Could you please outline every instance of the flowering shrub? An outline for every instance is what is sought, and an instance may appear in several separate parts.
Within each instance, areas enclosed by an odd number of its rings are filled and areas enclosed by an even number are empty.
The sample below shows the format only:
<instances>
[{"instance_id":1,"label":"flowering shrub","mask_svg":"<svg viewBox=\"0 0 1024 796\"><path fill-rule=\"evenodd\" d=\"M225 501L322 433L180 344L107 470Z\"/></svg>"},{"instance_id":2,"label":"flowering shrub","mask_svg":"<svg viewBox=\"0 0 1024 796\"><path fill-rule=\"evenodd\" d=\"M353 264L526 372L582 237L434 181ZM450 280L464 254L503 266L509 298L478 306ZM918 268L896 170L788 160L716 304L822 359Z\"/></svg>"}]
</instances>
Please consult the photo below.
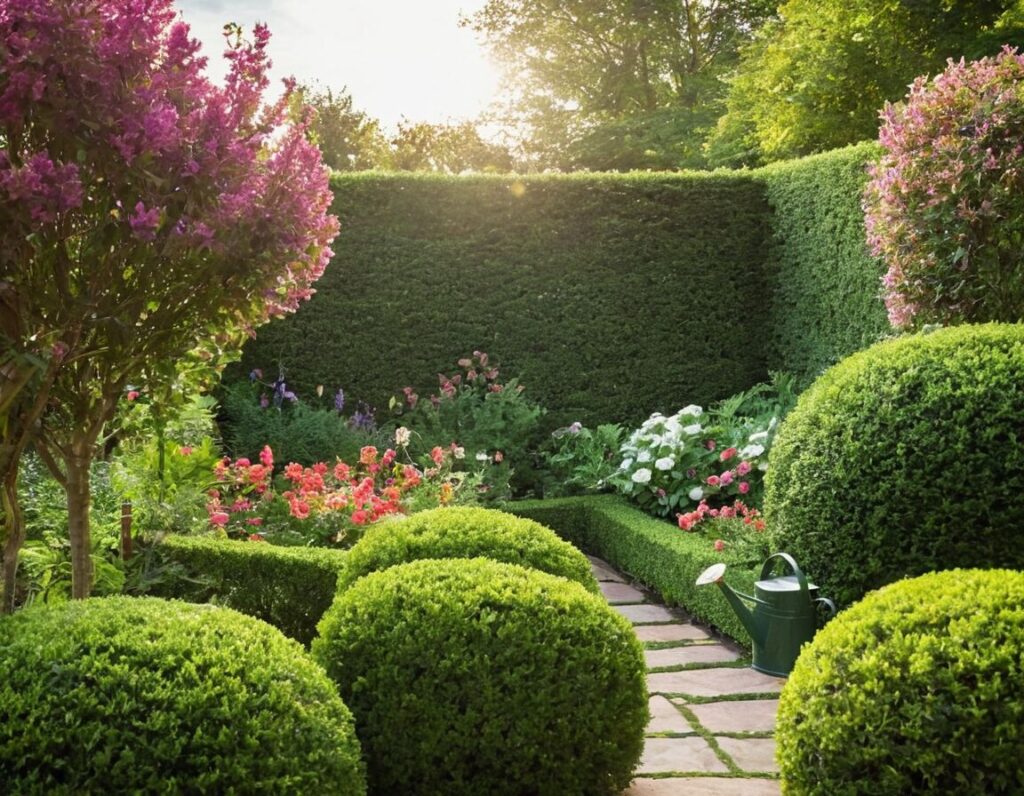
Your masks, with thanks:
<instances>
[{"instance_id":1,"label":"flowering shrub","mask_svg":"<svg viewBox=\"0 0 1024 796\"><path fill-rule=\"evenodd\" d=\"M625 430L617 424L600 425L594 431L577 422L553 432L549 445L550 450L545 452L545 464L554 482L549 486L546 482L544 496L596 491L606 488L617 470L619 449L622 443Z\"/></svg>"},{"instance_id":2,"label":"flowering shrub","mask_svg":"<svg viewBox=\"0 0 1024 796\"><path fill-rule=\"evenodd\" d=\"M1024 56L1007 47L999 56L968 63L950 61L946 70L931 81L922 76L914 82L905 103L884 108L880 139L885 153L872 169L864 200L868 240L873 254L883 257L888 267L883 283L890 322L901 329L930 323L978 322L992 320L1015 322L1024 319L1024 121Z\"/></svg>"},{"instance_id":3,"label":"flowering shrub","mask_svg":"<svg viewBox=\"0 0 1024 796\"><path fill-rule=\"evenodd\" d=\"M739 498L756 502L760 498L762 474L767 467L767 453L777 424L773 417L765 427L753 429L746 423L723 423L712 413L705 414L701 407L691 404L669 418L657 412L628 438L620 450L623 459L613 480L618 489L651 513L667 516L677 509L705 501L717 503Z\"/></svg>"},{"instance_id":4,"label":"flowering shrub","mask_svg":"<svg viewBox=\"0 0 1024 796\"><path fill-rule=\"evenodd\" d=\"M273 450L265 445L256 464L245 458L219 461L214 470L217 487L209 492L207 508L210 524L232 538L264 541L268 535L284 541L301 539L305 543L354 543L367 526L387 517L455 502L467 479L450 471L458 448L436 448L429 456L429 466L421 469L410 462L400 462L397 450L390 447L381 454L375 446L365 446L354 465L339 460L332 466L320 461L308 467L292 462L285 467L282 475L275 480ZM407 430L401 427L396 434L397 447L404 452L409 439Z\"/></svg>"},{"instance_id":5,"label":"flowering shrub","mask_svg":"<svg viewBox=\"0 0 1024 796\"><path fill-rule=\"evenodd\" d=\"M712 546L718 552L730 551L734 556L748 557L752 560L760 560L768 554L767 545L762 535L765 529L765 524L758 510L750 507L741 500L737 500L731 505L724 505L719 508L712 508L707 502L702 500L694 511L677 514L679 529L690 532L700 532L713 539Z\"/></svg>"},{"instance_id":6,"label":"flowering shrub","mask_svg":"<svg viewBox=\"0 0 1024 796\"><path fill-rule=\"evenodd\" d=\"M524 387L514 379L502 384L499 369L486 352L474 351L472 356L458 360L459 371L450 375L438 374L439 392L424 400L409 386L391 400L390 409L411 432L410 448L416 456L455 439L465 451L458 469L476 469L480 477L481 498L495 501L509 496L509 480L514 478L513 487L521 493L532 486L533 474L532 449L543 410L524 395Z\"/></svg>"}]
</instances>

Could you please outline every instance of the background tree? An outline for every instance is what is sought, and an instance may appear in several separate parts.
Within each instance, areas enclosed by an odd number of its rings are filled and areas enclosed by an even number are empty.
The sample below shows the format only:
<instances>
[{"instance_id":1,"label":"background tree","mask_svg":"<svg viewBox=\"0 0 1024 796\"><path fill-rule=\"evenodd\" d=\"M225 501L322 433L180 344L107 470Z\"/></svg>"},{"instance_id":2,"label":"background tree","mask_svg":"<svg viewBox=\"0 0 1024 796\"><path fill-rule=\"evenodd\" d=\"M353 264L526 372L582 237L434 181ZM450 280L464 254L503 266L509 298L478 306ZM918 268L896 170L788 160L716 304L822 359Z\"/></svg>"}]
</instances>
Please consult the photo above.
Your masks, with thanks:
<instances>
[{"instance_id":1,"label":"background tree","mask_svg":"<svg viewBox=\"0 0 1024 796\"><path fill-rule=\"evenodd\" d=\"M726 110L708 144L710 165L751 165L825 150L876 137L880 110L886 102L899 99L916 76L941 71L948 58L972 58L997 52L1002 44L1024 42L1019 0L788 0L779 7L779 20L763 27L756 41L745 49L743 60L732 80Z\"/></svg>"},{"instance_id":2,"label":"background tree","mask_svg":"<svg viewBox=\"0 0 1024 796\"><path fill-rule=\"evenodd\" d=\"M329 88L302 86L294 94L294 106L300 117L306 107L314 111L309 127L312 138L321 150L324 163L332 169L339 171L355 171L387 167L390 162L390 150L387 138L383 132L379 121L354 108L353 98L344 87L336 93Z\"/></svg>"},{"instance_id":3,"label":"background tree","mask_svg":"<svg viewBox=\"0 0 1024 796\"><path fill-rule=\"evenodd\" d=\"M285 124L291 92L270 108L265 106L268 30L257 25L251 44L234 25L227 27L229 71L222 88L203 77L204 58L169 0L9 0L0 6L0 279L3 305L17 312L14 322L4 324L0 368L7 368L0 389L18 397L2 403L3 450L18 453L28 437L68 494L74 597L87 597L91 586L88 469L129 382L155 394L178 381L182 372L210 375L239 349L243 339L270 316L291 312L307 297L330 257L338 222L327 211L331 197L318 149L307 141L304 124ZM42 373L15 393L25 361ZM4 509L8 526L18 510ZM24 410L42 406L37 418Z\"/></svg>"},{"instance_id":4,"label":"background tree","mask_svg":"<svg viewBox=\"0 0 1024 796\"><path fill-rule=\"evenodd\" d=\"M506 69L513 102L504 123L525 129L523 149L539 166L598 169L700 165L702 156L694 144L713 123L724 88L719 77L735 63L738 49L772 13L773 0L490 0L480 11L462 22L476 31Z\"/></svg>"},{"instance_id":5,"label":"background tree","mask_svg":"<svg viewBox=\"0 0 1024 796\"><path fill-rule=\"evenodd\" d=\"M425 122L413 123L404 120L399 123L397 134L391 139L390 168L400 171L432 171L456 174L466 171L506 173L513 169L513 158L509 150L498 143L485 140L472 122L454 122L434 124Z\"/></svg>"}]
</instances>

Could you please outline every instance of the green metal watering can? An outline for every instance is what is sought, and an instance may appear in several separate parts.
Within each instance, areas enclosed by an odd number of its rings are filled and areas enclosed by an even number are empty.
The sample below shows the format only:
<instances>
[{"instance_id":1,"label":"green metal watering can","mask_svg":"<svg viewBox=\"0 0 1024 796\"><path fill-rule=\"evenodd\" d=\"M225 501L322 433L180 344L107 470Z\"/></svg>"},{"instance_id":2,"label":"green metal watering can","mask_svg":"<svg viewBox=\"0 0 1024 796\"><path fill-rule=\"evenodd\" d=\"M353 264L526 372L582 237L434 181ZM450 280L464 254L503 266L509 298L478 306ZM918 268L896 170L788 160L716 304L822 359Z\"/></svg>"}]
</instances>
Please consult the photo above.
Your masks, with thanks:
<instances>
[{"instance_id":1,"label":"green metal watering can","mask_svg":"<svg viewBox=\"0 0 1024 796\"><path fill-rule=\"evenodd\" d=\"M763 564L760 579L755 584L755 596L738 593L724 582L725 563L717 563L706 569L697 579L696 585L717 584L747 630L753 641L753 669L774 676L789 676L804 643L811 641L818 627L819 605L824 606L830 618L837 609L831 600L818 596L818 587L809 582L797 563L789 554L780 552L769 557ZM790 571L789 575L771 577L772 570L778 561L784 562ZM752 612L742 600L753 602L754 606Z\"/></svg>"}]
</instances>

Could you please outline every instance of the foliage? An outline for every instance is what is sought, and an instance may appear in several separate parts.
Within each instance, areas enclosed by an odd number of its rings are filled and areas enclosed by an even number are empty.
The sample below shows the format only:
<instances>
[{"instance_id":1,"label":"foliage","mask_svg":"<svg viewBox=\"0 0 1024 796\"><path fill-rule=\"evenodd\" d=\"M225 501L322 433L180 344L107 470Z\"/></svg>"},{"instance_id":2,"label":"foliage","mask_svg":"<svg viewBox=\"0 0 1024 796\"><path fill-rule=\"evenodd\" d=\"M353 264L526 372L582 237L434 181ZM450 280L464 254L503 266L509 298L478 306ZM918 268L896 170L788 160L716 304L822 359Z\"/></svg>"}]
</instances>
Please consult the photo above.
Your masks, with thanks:
<instances>
[{"instance_id":1,"label":"foliage","mask_svg":"<svg viewBox=\"0 0 1024 796\"><path fill-rule=\"evenodd\" d=\"M59 352L51 381L37 387L48 402L35 443L55 476L67 488L75 597L87 597L90 586L88 466L130 380L150 392L210 379L257 324L297 309L328 262L338 221L327 212L331 196L318 150L305 139L304 124L287 123L288 89L274 106L264 107L269 31L258 24L249 43L237 27L228 26L228 73L222 85L204 79L205 60L170 0L143 3L11 0L0 17L0 143L0 228L3 232L0 261L5 306L15 310L15 322L3 342L3 360L41 350Z\"/></svg>"},{"instance_id":2,"label":"foliage","mask_svg":"<svg viewBox=\"0 0 1024 796\"><path fill-rule=\"evenodd\" d=\"M694 511L678 515L678 525L681 530L701 534L715 551L722 552L728 549L733 554L755 565L767 558L770 552L765 539L765 524L759 511L737 500L731 505L725 505L719 508L712 508L702 500Z\"/></svg>"},{"instance_id":3,"label":"foliage","mask_svg":"<svg viewBox=\"0 0 1024 796\"><path fill-rule=\"evenodd\" d=\"M272 541L281 544L354 544L367 527L387 517L475 498L476 483L460 474L452 474L453 453L438 448L422 469L412 464L404 445L409 434L399 435L403 462L391 447L382 454L373 446L364 447L354 465L337 460L333 467L322 461L306 468L297 463L289 463L275 485L273 480L274 452L266 445L257 464L246 458L219 460L212 471L213 484L206 507L210 525L229 537L257 542Z\"/></svg>"},{"instance_id":4,"label":"foliage","mask_svg":"<svg viewBox=\"0 0 1024 796\"><path fill-rule=\"evenodd\" d=\"M496 501L508 497L509 480L517 492L523 492L533 481L533 449L537 441L539 422L545 411L523 394L526 388L515 379L502 383L498 366L485 352L474 351L472 356L458 359L459 371L451 375L438 374L440 395L431 395L429 400L421 400L412 387L404 388L402 396L392 398L390 405L411 433L410 448L415 456L449 444L464 452L461 458L468 468L479 467L483 500Z\"/></svg>"},{"instance_id":5,"label":"foliage","mask_svg":"<svg viewBox=\"0 0 1024 796\"><path fill-rule=\"evenodd\" d=\"M524 178L361 175L334 175L335 211L346 219L334 260L318 284L318 297L289 319L268 324L246 347L242 365L226 373L228 383L269 362L287 362L289 387L299 395L311 395L318 384L332 385L344 373L346 390L383 409L394 386L409 384L422 396L438 389L435 377L466 351L483 350L500 358L505 373L515 373L533 401L548 408L546 432L577 420L589 426L611 421L637 423L653 409L674 410L680 394L705 405L764 379L764 348L769 298L764 270L764 240L769 221L760 186L745 174L631 175L549 175Z\"/></svg>"},{"instance_id":6,"label":"foliage","mask_svg":"<svg viewBox=\"0 0 1024 796\"><path fill-rule=\"evenodd\" d=\"M673 169L693 161L693 143L713 121L722 86L718 78L735 61L737 48L774 11L773 3L760 0L726 0L716 3L616 0L599 4L582 2L552 3L547 0L491 0L462 23L475 31L506 71L512 118L498 118L528 130L524 145L528 158L540 167L633 168L664 164Z\"/></svg>"},{"instance_id":7,"label":"foliage","mask_svg":"<svg viewBox=\"0 0 1024 796\"><path fill-rule=\"evenodd\" d=\"M752 594L755 571L750 568L749 551L729 545L717 552L703 535L683 532L673 525L645 514L618 496L598 495L538 501L520 501L509 504L509 511L541 522L575 545L602 558L634 579L654 589L667 604L683 606L696 619L714 626L749 648L749 636L734 612L715 590L694 586L695 580L707 566L724 561L729 565L728 580L735 587Z\"/></svg>"},{"instance_id":8,"label":"foliage","mask_svg":"<svg viewBox=\"0 0 1024 796\"><path fill-rule=\"evenodd\" d=\"M441 123L413 122L404 120L398 124L397 133L390 141L388 168L399 171L428 171L452 174L465 172L506 173L513 171L513 159L511 153L499 143L484 140L474 123L469 121Z\"/></svg>"},{"instance_id":9,"label":"foliage","mask_svg":"<svg viewBox=\"0 0 1024 796\"><path fill-rule=\"evenodd\" d=\"M359 417L343 415L334 402L341 393L341 407L345 407L345 396L342 390L329 393L329 405L308 402L289 389L282 378L273 383L281 386L268 389L258 379L226 385L223 393L221 427L227 449L236 457L257 460L264 445L270 445L280 462L296 462L308 467L319 461L330 461L336 458L351 461L358 459L359 451L367 445L383 446L387 438L376 429L372 411L356 405ZM310 397L323 386L317 385L308 392Z\"/></svg>"},{"instance_id":10,"label":"foliage","mask_svg":"<svg viewBox=\"0 0 1024 796\"><path fill-rule=\"evenodd\" d=\"M618 471L619 453L625 431L619 424L601 424L593 431L576 422L553 432L544 452L544 469L549 480L544 484L544 494L550 497L566 495L574 493L598 491L609 487L611 477Z\"/></svg>"},{"instance_id":11,"label":"foliage","mask_svg":"<svg viewBox=\"0 0 1024 796\"><path fill-rule=\"evenodd\" d=\"M1024 28L1013 15L1019 4L1016 0L946 0L942 2L891 2L887 0L785 0L778 9L778 18L760 29L756 41L744 49L742 62L732 79L725 112L709 142L711 165L757 165L760 160L774 161L828 150L875 137L878 126L878 110L885 102L899 99L916 76L939 71L947 58L974 57L993 52L1001 43L1024 41Z\"/></svg>"},{"instance_id":12,"label":"foliage","mask_svg":"<svg viewBox=\"0 0 1024 796\"><path fill-rule=\"evenodd\" d=\"M515 794L539 792L613 794L627 786L640 755L648 716L643 652L628 622L614 612L603 599L560 577L484 559L420 560L366 576L339 597L323 619L312 655L326 668L355 714L373 793Z\"/></svg>"},{"instance_id":13,"label":"foliage","mask_svg":"<svg viewBox=\"0 0 1024 796\"><path fill-rule=\"evenodd\" d=\"M784 421L772 452L766 483L765 512L771 546L790 552L838 603L850 603L874 588L904 576L960 566L1024 566L1024 549L1020 544L1020 513L1024 504L1024 402L1020 399L1024 373L1024 326L990 324L958 327L881 343L830 368L800 399L796 409Z\"/></svg>"},{"instance_id":14,"label":"foliage","mask_svg":"<svg viewBox=\"0 0 1024 796\"><path fill-rule=\"evenodd\" d=\"M155 595L197 602L215 602L262 620L307 646L316 635L316 624L330 605L337 591L337 582L345 562L345 553L337 550L256 544L208 537L166 535L155 545L156 557L163 565L172 564L177 566L170 576L153 585L150 591Z\"/></svg>"},{"instance_id":15,"label":"foliage","mask_svg":"<svg viewBox=\"0 0 1024 796\"><path fill-rule=\"evenodd\" d=\"M382 167L389 159L388 143L379 121L354 108L352 95L345 88L335 91L315 85L298 87L293 99L293 112L300 119L308 107L315 112L308 129L311 138L321 151L324 164L336 171L356 171Z\"/></svg>"},{"instance_id":16,"label":"foliage","mask_svg":"<svg viewBox=\"0 0 1024 796\"><path fill-rule=\"evenodd\" d=\"M364 795L365 784L351 716L325 675L295 644L264 624L227 610L147 599L116 597L25 611L0 621L0 723L0 775L8 793L140 792L162 790L225 792L239 786L272 792L294 789Z\"/></svg>"},{"instance_id":17,"label":"foliage","mask_svg":"<svg viewBox=\"0 0 1024 796\"><path fill-rule=\"evenodd\" d=\"M755 505L760 505L763 472L779 420L788 412L796 400L791 376L775 373L771 384L762 384L720 402L705 414L700 406L690 405L668 418L657 412L631 435L620 448L621 463L611 481L618 490L652 513L666 516L689 505L709 500L721 504L740 498Z\"/></svg>"},{"instance_id":18,"label":"foliage","mask_svg":"<svg viewBox=\"0 0 1024 796\"><path fill-rule=\"evenodd\" d=\"M773 166L755 172L754 177L763 185L771 211L772 236L764 265L770 276L771 311L768 346L769 367L793 372L802 388L838 360L877 341L889 329L880 295L883 267L867 252L860 196L868 178L866 165L877 159L878 149L875 144L865 144Z\"/></svg>"},{"instance_id":19,"label":"foliage","mask_svg":"<svg viewBox=\"0 0 1024 796\"><path fill-rule=\"evenodd\" d=\"M1024 775L1020 763L1024 742L1019 731L1024 721L1024 572L998 570L953 570L895 583L877 591L830 622L801 654L780 699L777 736L784 792L796 794L1014 793L1024 788Z\"/></svg>"},{"instance_id":20,"label":"foliage","mask_svg":"<svg viewBox=\"0 0 1024 796\"><path fill-rule=\"evenodd\" d=\"M367 574L414 560L482 557L535 569L572 580L594 593L599 590L586 557L571 545L559 539L550 529L530 520L483 508L455 507L425 511L400 521L384 523L371 530L349 553L344 572L339 580L339 588L346 588Z\"/></svg>"},{"instance_id":21,"label":"foliage","mask_svg":"<svg viewBox=\"0 0 1024 796\"><path fill-rule=\"evenodd\" d=\"M888 268L884 281L889 320L896 328L920 327L924 324L993 321L1016 322L1024 320L1024 203L1022 196L1024 152L1024 56L1007 47L999 56L972 62L951 62L945 71L931 80L922 76L914 82L904 103L886 106L879 139L884 150L880 161L871 168L872 179L865 192L866 226L873 253L883 258Z\"/></svg>"}]
</instances>

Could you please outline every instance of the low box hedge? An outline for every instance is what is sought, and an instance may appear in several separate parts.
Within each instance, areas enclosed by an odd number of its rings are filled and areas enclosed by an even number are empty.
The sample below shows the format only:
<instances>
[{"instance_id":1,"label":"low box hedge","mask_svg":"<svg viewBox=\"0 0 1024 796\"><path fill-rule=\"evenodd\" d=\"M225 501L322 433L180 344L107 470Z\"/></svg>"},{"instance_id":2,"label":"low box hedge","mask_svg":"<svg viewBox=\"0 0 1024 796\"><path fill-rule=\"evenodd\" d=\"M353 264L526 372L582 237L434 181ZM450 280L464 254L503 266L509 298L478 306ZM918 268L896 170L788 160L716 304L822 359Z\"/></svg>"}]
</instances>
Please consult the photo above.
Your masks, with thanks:
<instances>
[{"instance_id":1,"label":"low box hedge","mask_svg":"<svg viewBox=\"0 0 1024 796\"><path fill-rule=\"evenodd\" d=\"M279 547L268 543L235 541L217 538L169 535L163 538L158 547L160 558L183 565L184 573L155 590L159 596L179 598L193 602L206 602L211 600L267 622L307 647L317 634L316 625L334 599L346 555L343 551L320 548Z\"/></svg>"},{"instance_id":2,"label":"low box hedge","mask_svg":"<svg viewBox=\"0 0 1024 796\"><path fill-rule=\"evenodd\" d=\"M696 587L695 579L709 565L723 561L730 565L725 579L732 587L751 594L756 573L750 563L731 560L729 553L715 552L707 536L682 531L670 523L650 516L635 508L620 497L611 494L536 501L523 501L509 504L507 511L540 522L580 548L602 559L660 594L666 603L681 606L696 618L715 627L747 647L751 645L750 636L716 587Z\"/></svg>"}]
</instances>

